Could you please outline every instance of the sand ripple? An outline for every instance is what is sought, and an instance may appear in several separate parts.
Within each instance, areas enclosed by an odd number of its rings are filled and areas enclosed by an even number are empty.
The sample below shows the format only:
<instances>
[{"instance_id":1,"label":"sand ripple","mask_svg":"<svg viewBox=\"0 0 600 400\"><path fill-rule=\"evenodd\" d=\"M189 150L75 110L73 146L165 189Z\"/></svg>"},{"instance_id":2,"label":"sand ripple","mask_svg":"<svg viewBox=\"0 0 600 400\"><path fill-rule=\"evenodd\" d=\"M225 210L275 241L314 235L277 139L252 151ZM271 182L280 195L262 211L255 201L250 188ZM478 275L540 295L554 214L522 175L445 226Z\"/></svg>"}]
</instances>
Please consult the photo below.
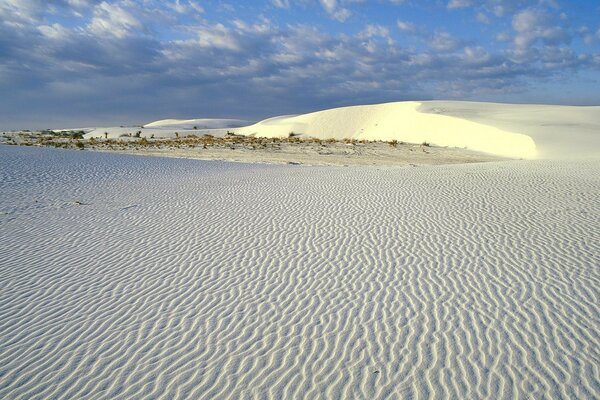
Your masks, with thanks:
<instances>
[{"instance_id":1,"label":"sand ripple","mask_svg":"<svg viewBox=\"0 0 600 400\"><path fill-rule=\"evenodd\" d=\"M598 398L600 394L600 225L600 182L597 162L552 162L532 161L412 168L336 168L250 165L38 149L0 148L0 398L31 399L70 398L371 398Z\"/></svg>"}]
</instances>

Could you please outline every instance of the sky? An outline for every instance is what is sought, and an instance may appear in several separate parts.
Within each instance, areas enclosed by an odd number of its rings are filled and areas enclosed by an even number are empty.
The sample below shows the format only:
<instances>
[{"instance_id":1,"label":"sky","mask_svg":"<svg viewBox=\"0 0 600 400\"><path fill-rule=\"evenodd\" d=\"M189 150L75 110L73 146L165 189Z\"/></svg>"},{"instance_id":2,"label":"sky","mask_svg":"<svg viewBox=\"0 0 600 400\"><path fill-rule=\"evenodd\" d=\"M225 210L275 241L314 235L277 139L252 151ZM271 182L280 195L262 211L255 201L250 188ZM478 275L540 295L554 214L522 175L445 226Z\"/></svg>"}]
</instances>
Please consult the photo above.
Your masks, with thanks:
<instances>
[{"instance_id":1,"label":"sky","mask_svg":"<svg viewBox=\"0 0 600 400\"><path fill-rule=\"evenodd\" d=\"M237 118L256 120L278 115L296 114L342 106L409 100L458 100L581 105L600 105L600 0L163 0L0 0L0 129L32 129L141 124L164 118Z\"/></svg>"}]
</instances>

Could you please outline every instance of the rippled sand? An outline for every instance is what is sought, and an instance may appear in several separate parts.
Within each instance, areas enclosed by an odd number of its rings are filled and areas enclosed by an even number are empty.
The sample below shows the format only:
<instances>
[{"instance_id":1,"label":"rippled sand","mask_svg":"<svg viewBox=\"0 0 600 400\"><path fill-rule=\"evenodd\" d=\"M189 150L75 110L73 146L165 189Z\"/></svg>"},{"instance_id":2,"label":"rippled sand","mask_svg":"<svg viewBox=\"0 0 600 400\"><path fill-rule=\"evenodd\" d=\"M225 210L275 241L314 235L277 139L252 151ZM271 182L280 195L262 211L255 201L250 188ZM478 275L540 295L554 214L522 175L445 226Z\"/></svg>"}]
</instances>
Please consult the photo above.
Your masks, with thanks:
<instances>
[{"instance_id":1,"label":"rippled sand","mask_svg":"<svg viewBox=\"0 0 600 400\"><path fill-rule=\"evenodd\" d=\"M246 164L0 146L0 398L34 399L61 398L276 398L596 398L600 396L600 259L600 167L597 161L513 161L481 164L414 167L322 167Z\"/></svg>"}]
</instances>

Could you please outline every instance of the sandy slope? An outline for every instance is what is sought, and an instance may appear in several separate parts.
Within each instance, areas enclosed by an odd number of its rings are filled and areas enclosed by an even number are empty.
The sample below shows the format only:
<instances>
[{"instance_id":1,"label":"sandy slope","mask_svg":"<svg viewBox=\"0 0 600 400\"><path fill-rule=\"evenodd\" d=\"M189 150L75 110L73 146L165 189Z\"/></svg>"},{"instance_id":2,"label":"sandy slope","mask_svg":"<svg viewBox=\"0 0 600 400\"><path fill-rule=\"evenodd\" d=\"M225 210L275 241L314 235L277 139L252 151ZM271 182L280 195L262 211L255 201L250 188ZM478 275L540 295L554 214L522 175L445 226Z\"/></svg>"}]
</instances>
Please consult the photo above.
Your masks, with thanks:
<instances>
[{"instance_id":1,"label":"sandy slope","mask_svg":"<svg viewBox=\"0 0 600 400\"><path fill-rule=\"evenodd\" d=\"M551 398L588 399L600 397L600 272L598 268L600 249L600 170L598 161L522 161L437 167L399 168L265 166L0 146L0 398L33 399L60 398L276 398Z\"/></svg>"},{"instance_id":2,"label":"sandy slope","mask_svg":"<svg viewBox=\"0 0 600 400\"><path fill-rule=\"evenodd\" d=\"M291 132L304 134L312 137L341 139L346 138L377 140L397 140L412 143L428 142L439 146L466 147L471 150L486 152L501 156L517 158L534 158L536 154L535 142L528 136L517 132L508 131L462 118L439 114L419 112L420 102L396 102L382 104L346 107L322 111L297 116L272 118L250 126L236 129L235 132L247 135L253 134L267 137L287 135Z\"/></svg>"},{"instance_id":3,"label":"sandy slope","mask_svg":"<svg viewBox=\"0 0 600 400\"><path fill-rule=\"evenodd\" d=\"M535 141L538 158L558 158L565 159L599 157L600 153L600 106L575 107L571 106L486 103L450 101L431 101L422 103L418 110L422 112L433 113L459 118L499 128L506 131L523 133Z\"/></svg>"}]
</instances>

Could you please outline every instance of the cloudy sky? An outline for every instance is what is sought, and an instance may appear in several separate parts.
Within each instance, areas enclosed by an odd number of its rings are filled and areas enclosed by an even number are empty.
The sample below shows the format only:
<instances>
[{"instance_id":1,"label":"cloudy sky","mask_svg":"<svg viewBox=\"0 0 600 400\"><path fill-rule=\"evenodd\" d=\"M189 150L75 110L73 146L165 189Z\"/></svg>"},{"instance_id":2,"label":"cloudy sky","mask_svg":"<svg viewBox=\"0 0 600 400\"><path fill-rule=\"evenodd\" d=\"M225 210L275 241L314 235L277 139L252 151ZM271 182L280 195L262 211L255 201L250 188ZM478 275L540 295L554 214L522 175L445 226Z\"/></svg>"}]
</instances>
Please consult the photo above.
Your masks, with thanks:
<instances>
[{"instance_id":1,"label":"cloudy sky","mask_svg":"<svg viewBox=\"0 0 600 400\"><path fill-rule=\"evenodd\" d=\"M227 117L257 120L274 115L300 113L346 105L403 100L448 99L589 105L600 104L600 0L157 0L0 0L0 129L139 124L162 118Z\"/></svg>"}]
</instances>

